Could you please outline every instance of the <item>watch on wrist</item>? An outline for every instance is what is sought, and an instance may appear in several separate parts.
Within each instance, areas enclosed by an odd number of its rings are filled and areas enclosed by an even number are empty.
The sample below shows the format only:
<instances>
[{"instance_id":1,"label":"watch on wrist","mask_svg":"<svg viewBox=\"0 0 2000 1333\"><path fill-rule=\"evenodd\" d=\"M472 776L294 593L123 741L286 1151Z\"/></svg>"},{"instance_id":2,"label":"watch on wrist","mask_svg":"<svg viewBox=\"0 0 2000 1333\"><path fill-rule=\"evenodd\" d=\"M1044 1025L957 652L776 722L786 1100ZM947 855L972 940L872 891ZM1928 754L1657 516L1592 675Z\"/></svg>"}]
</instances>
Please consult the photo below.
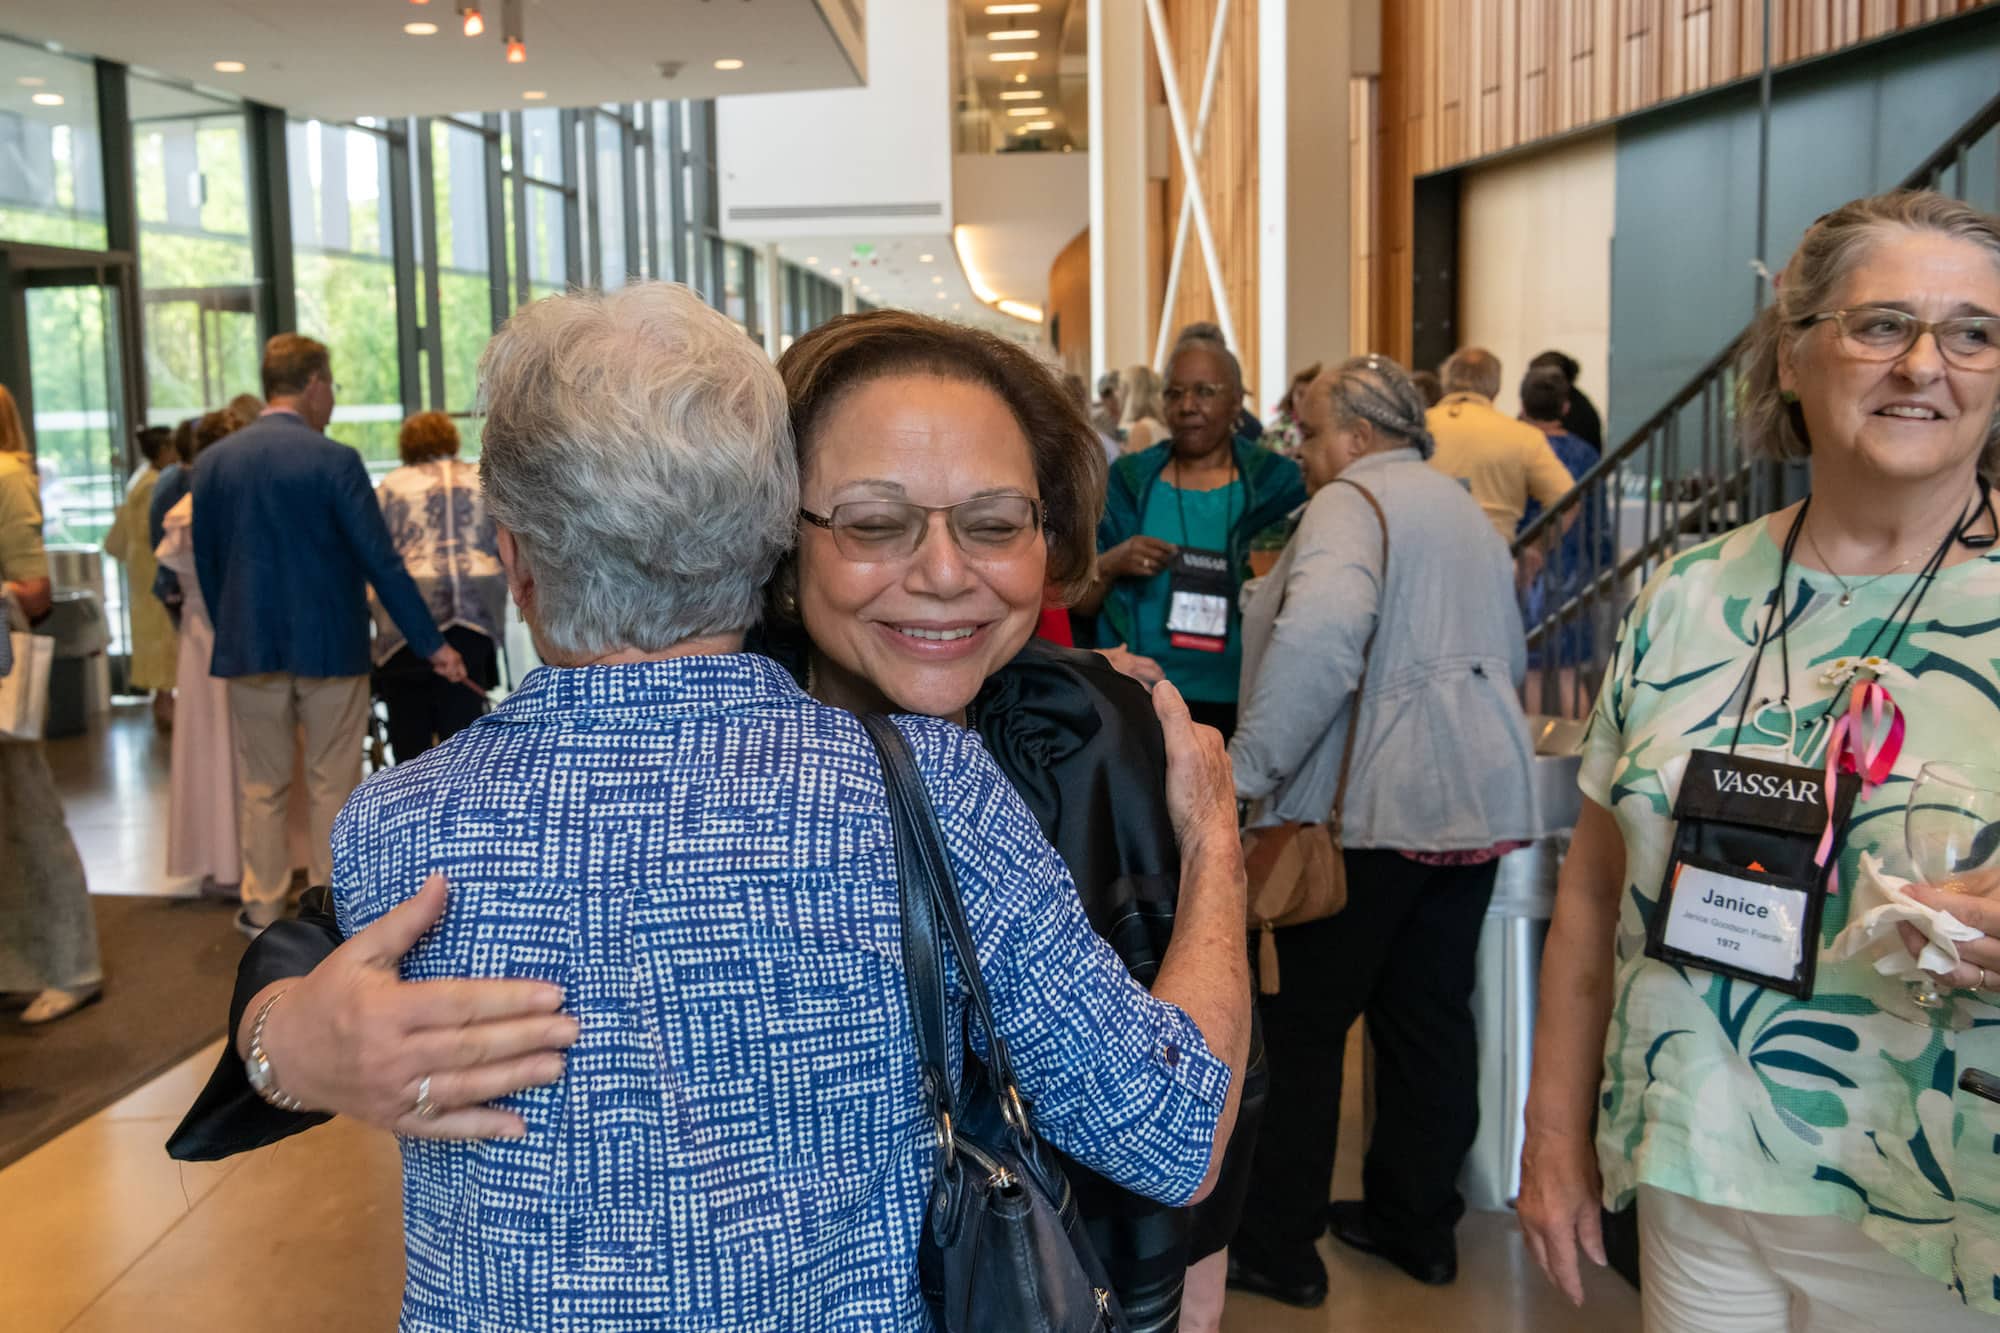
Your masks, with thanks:
<instances>
[{"instance_id":1,"label":"watch on wrist","mask_svg":"<svg viewBox=\"0 0 2000 1333\"><path fill-rule=\"evenodd\" d=\"M287 1112L303 1111L304 1104L278 1087L277 1077L262 1043L264 1026L273 1007L288 992L280 991L260 1007L252 1026L249 1052L244 1061L247 1079L255 1092L270 1105Z\"/></svg>"}]
</instances>

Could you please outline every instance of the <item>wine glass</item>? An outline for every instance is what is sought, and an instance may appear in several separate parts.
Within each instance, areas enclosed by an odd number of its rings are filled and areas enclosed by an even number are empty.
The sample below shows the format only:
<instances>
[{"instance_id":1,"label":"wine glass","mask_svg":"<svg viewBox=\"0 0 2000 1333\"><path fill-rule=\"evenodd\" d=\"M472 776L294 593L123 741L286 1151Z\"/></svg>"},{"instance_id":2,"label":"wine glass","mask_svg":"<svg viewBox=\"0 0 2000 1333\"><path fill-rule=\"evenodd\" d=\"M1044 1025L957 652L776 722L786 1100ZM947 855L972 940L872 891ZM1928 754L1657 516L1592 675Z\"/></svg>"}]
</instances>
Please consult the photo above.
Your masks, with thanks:
<instances>
[{"instance_id":1,"label":"wine glass","mask_svg":"<svg viewBox=\"0 0 2000 1333\"><path fill-rule=\"evenodd\" d=\"M2000 769L1974 764L1938 761L1924 764L1911 788L1906 812L1905 843L1918 882L1949 892L1972 892L1967 875L2000 866ZM1949 1007L1950 999L1928 974L1910 984L1911 1000L1923 1009L1934 1010Z\"/></svg>"}]
</instances>

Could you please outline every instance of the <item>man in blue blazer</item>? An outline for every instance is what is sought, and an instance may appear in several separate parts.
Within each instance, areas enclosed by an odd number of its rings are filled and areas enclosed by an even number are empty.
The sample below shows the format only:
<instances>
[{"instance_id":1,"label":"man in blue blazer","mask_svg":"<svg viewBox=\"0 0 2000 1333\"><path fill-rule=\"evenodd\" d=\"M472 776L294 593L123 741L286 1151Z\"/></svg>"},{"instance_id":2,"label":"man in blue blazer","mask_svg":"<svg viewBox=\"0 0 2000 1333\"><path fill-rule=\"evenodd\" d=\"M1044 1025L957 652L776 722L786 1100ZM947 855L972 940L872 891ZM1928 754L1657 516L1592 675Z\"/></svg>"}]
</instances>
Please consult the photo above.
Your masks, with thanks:
<instances>
[{"instance_id":1,"label":"man in blue blazer","mask_svg":"<svg viewBox=\"0 0 2000 1333\"><path fill-rule=\"evenodd\" d=\"M283 914L289 878L287 823L296 736L303 728L313 884L331 882L330 835L334 818L359 783L369 707L370 583L410 644L450 681L465 681L464 663L442 636L394 547L359 453L324 436L335 395L326 346L295 334L280 334L265 346L261 377L268 406L257 421L208 448L195 472L193 533L196 573L216 631L211 674L228 680L239 788L239 828L244 864L238 927L253 937Z\"/></svg>"}]
</instances>

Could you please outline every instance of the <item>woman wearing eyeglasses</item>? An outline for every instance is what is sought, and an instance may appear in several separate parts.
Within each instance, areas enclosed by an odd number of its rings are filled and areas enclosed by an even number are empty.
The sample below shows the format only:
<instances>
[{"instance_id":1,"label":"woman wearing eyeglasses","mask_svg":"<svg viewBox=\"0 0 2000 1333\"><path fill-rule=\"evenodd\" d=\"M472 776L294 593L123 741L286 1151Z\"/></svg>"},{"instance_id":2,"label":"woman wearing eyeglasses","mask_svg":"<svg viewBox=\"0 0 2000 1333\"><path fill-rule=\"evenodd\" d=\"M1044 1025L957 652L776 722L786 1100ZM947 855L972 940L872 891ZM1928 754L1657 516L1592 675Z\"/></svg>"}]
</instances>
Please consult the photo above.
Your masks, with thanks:
<instances>
[{"instance_id":1,"label":"woman wearing eyeglasses","mask_svg":"<svg viewBox=\"0 0 2000 1333\"><path fill-rule=\"evenodd\" d=\"M1519 1211L1532 1254L1572 1301L1582 1301L1578 1251L1604 1263L1598 1206L1639 1201L1646 1328L1652 1333L1873 1328L1990 1329L2000 1303L2000 1109L1955 1088L1960 1069L2000 1060L2000 1011L1992 974L1969 966L1940 981L1950 997L1940 1012L1915 1007L1906 981L1825 951L1852 915L1864 851L1899 869L1908 785L1926 761L1989 757L2000 730L2000 578L1991 487L2000 472L2000 219L1932 193L1895 193L1848 203L1809 228L1742 353L1740 422L1753 455L1810 463L1810 499L1679 556L1653 579L1629 614L1587 740L1580 783L1585 795L1545 951ZM1839 850L1805 848L1833 871L1816 932L1763 932L1791 949L1725 962L1726 939L1680 905L1691 882L1727 883L1715 911L1754 911L1770 888L1769 866L1688 860L1689 791L1746 758L1812 771L1815 799L1837 770L1862 770ZM1779 817L1737 806L1731 841ZM1849 708L1881 702L1883 720L1853 728Z\"/></svg>"},{"instance_id":2,"label":"woman wearing eyeglasses","mask_svg":"<svg viewBox=\"0 0 2000 1333\"><path fill-rule=\"evenodd\" d=\"M1307 497L1299 465L1235 434L1244 393L1239 362L1221 343L1198 337L1184 340L1172 355L1163 396L1170 438L1118 461L1111 469L1104 515L1098 527L1099 562L1095 580L1077 602L1079 612L1097 616L1099 643L1120 646L1158 663L1187 699L1195 718L1230 736L1235 727L1241 659L1240 585L1249 577L1252 541L1304 504Z\"/></svg>"}]
</instances>

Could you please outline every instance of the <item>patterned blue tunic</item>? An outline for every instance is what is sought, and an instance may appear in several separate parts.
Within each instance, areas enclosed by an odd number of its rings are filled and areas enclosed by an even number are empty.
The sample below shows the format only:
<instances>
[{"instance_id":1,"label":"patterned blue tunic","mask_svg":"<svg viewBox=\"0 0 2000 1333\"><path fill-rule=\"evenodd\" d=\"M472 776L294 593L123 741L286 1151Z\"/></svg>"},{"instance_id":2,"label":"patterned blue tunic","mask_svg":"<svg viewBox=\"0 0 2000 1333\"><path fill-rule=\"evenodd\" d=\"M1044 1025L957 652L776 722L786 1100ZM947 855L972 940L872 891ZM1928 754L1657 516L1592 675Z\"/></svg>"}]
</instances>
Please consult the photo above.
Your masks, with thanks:
<instances>
[{"instance_id":1,"label":"patterned blue tunic","mask_svg":"<svg viewBox=\"0 0 2000 1333\"><path fill-rule=\"evenodd\" d=\"M403 1140L407 1274L403 1330L923 1330L930 1326L916 1283L916 1255L935 1135L922 1112L903 973L894 857L878 760L855 718L811 701L774 662L744 654L535 672L506 704L442 746L363 785L334 828L336 903L350 935L442 871L452 884L446 917L405 961L406 978L527 977L559 983L583 1030L560 1083L506 1100L528 1123L524 1140L454 1143ZM1085 920L1068 873L974 735L943 721L902 719L939 816L998 1015L1040 1130L1066 1152L1112 1179L1168 1203L1186 1202L1201 1181L1230 1076L1183 1012L1147 996Z\"/></svg>"}]
</instances>

